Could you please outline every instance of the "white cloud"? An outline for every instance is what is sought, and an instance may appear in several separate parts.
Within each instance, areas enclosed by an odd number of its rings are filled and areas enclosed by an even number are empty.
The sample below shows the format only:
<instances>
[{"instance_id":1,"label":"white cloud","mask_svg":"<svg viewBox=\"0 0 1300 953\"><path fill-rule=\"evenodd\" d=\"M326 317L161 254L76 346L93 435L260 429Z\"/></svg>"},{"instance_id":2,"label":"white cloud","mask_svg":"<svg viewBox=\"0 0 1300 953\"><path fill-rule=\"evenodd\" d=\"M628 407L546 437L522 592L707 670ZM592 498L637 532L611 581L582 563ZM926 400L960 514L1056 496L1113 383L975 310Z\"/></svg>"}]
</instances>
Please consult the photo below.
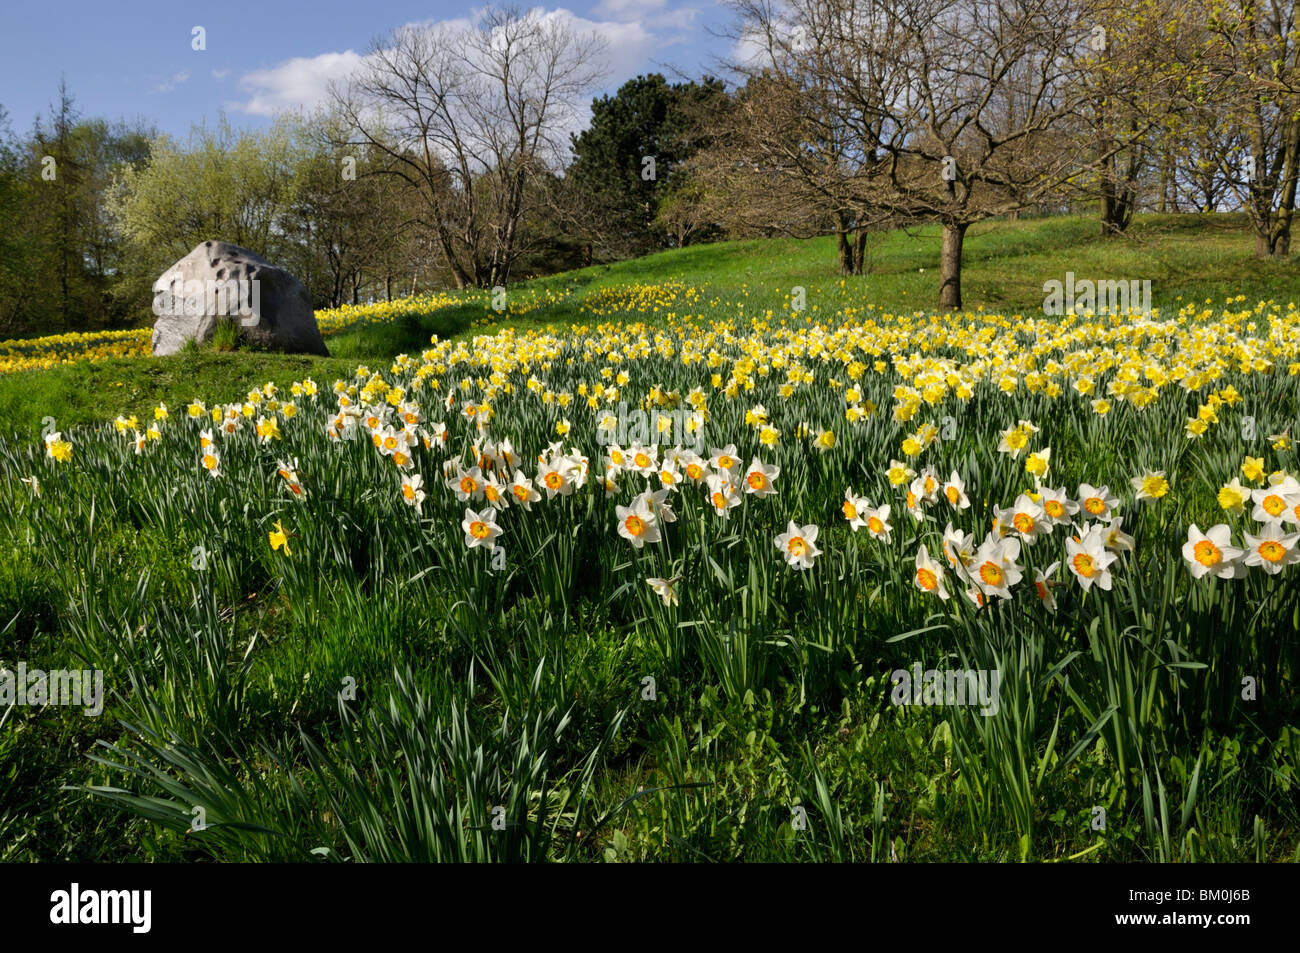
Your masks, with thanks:
<instances>
[{"instance_id":1,"label":"white cloud","mask_svg":"<svg viewBox=\"0 0 1300 953\"><path fill-rule=\"evenodd\" d=\"M312 57L296 57L269 69L252 71L239 78L238 85L251 94L249 99L234 106L241 111L260 116L271 116L280 111L313 108L327 101L330 82L344 79L362 64L365 57L351 50L338 53L327 53Z\"/></svg>"},{"instance_id":2,"label":"white cloud","mask_svg":"<svg viewBox=\"0 0 1300 953\"><path fill-rule=\"evenodd\" d=\"M661 10L667 5L667 0L600 0L593 12L603 17L607 17L619 21L638 21L644 19L647 15Z\"/></svg>"},{"instance_id":3,"label":"white cloud","mask_svg":"<svg viewBox=\"0 0 1300 953\"><path fill-rule=\"evenodd\" d=\"M662 13L647 17L646 23L655 29L665 28L683 31L691 29L700 13L696 8L683 7L673 10L667 10ZM686 36L678 36L669 40L670 43L682 42L690 38Z\"/></svg>"},{"instance_id":4,"label":"white cloud","mask_svg":"<svg viewBox=\"0 0 1300 953\"><path fill-rule=\"evenodd\" d=\"M212 70L211 73L212 77L217 80L225 80L231 73L231 69L222 69L220 70Z\"/></svg>"},{"instance_id":5,"label":"white cloud","mask_svg":"<svg viewBox=\"0 0 1300 953\"><path fill-rule=\"evenodd\" d=\"M189 80L190 76L189 71L182 71L169 78L161 80L155 84L152 90L155 93L169 93Z\"/></svg>"},{"instance_id":6,"label":"white cloud","mask_svg":"<svg viewBox=\"0 0 1300 953\"><path fill-rule=\"evenodd\" d=\"M596 9L599 16L607 16L613 19L592 20L581 17L562 7L545 12L544 19L563 21L580 33L594 33L605 41L606 88L611 90L652 66L656 50L685 41L698 11L688 8L667 10L667 0L603 0ZM231 109L259 116L270 116L285 110L310 109L327 101L330 81L341 81L364 64L365 56L352 50L339 53L326 53L311 57L296 57L269 68L246 73L238 79L238 86L249 95L244 101L230 104ZM469 21L458 19L409 25L463 27ZM584 105L582 123L586 121L588 110Z\"/></svg>"}]
</instances>

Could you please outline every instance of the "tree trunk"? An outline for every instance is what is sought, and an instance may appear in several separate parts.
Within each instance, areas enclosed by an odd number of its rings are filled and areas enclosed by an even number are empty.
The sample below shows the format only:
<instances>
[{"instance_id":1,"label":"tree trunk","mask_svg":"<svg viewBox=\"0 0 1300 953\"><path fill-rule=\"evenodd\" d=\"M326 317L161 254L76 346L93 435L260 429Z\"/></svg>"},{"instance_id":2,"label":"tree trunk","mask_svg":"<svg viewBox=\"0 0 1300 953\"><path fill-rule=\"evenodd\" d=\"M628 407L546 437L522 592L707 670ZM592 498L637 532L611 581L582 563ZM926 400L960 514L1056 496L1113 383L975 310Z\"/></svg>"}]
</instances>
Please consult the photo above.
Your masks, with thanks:
<instances>
[{"instance_id":1,"label":"tree trunk","mask_svg":"<svg viewBox=\"0 0 1300 953\"><path fill-rule=\"evenodd\" d=\"M958 309L962 308L961 284L962 250L965 232L968 227L968 222L943 224L941 260L941 277L942 281L939 299L939 308Z\"/></svg>"},{"instance_id":2,"label":"tree trunk","mask_svg":"<svg viewBox=\"0 0 1300 953\"><path fill-rule=\"evenodd\" d=\"M1300 121L1293 120L1287 124L1283 168L1283 176L1280 186L1280 203L1273 223L1271 239L1273 257L1285 259L1289 257L1292 219L1294 214L1297 194L1297 188L1300 183Z\"/></svg>"},{"instance_id":3,"label":"tree trunk","mask_svg":"<svg viewBox=\"0 0 1300 953\"><path fill-rule=\"evenodd\" d=\"M854 274L866 274L865 251L868 235L866 230L860 227L857 233L855 243L855 267Z\"/></svg>"},{"instance_id":4,"label":"tree trunk","mask_svg":"<svg viewBox=\"0 0 1300 953\"><path fill-rule=\"evenodd\" d=\"M839 270L842 275L853 275L853 250L848 238L848 230L842 214L837 222L836 231L837 248L839 263Z\"/></svg>"}]
</instances>

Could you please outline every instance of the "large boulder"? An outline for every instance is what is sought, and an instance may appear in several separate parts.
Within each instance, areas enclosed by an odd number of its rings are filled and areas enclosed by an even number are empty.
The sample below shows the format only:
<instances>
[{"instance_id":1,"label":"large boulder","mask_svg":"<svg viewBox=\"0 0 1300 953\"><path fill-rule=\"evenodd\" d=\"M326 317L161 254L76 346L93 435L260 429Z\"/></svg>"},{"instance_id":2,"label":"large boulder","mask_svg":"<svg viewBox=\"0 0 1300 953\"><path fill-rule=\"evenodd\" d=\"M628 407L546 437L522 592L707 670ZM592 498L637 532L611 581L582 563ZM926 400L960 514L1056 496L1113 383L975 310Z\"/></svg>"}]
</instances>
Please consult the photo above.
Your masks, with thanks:
<instances>
[{"instance_id":1,"label":"large boulder","mask_svg":"<svg viewBox=\"0 0 1300 953\"><path fill-rule=\"evenodd\" d=\"M242 336L252 344L278 351L329 356L307 292L297 277L246 249L220 241L206 241L172 266L155 282L153 309L157 316L152 337L152 354L167 355L179 352L187 340L209 341L220 321L235 321Z\"/></svg>"}]
</instances>

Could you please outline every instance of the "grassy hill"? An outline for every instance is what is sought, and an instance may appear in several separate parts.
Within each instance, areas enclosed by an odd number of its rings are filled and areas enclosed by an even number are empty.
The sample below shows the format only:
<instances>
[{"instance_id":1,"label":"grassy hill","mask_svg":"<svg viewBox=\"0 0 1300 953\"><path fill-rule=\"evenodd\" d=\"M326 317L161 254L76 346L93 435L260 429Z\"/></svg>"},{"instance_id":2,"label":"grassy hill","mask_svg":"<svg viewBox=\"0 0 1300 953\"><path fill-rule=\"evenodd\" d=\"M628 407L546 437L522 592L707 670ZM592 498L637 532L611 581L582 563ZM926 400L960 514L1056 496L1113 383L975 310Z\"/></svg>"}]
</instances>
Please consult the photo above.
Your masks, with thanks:
<instances>
[{"instance_id":1,"label":"grassy hill","mask_svg":"<svg viewBox=\"0 0 1300 953\"><path fill-rule=\"evenodd\" d=\"M888 232L871 250L869 274L842 278L837 271L834 238L753 240L692 247L517 283L509 288L510 303L530 302L525 310L488 323L486 292L466 292L463 303L428 313L400 313L396 320L362 325L329 337L330 359L203 350L167 358L118 358L0 376L0 435L36 436L46 415L54 416L60 428L102 421L122 414L146 415L160 402L179 407L195 397L229 402L269 379L280 385L309 374L324 384L352 373L358 363L383 363L400 353L419 354L434 333L443 338L471 335L492 328L617 319L635 286L677 282L699 291L693 313L719 319L751 316L788 307L790 288L803 286L809 308L831 315L847 303L894 312L933 309L938 293L939 235L937 226ZM1101 238L1094 217L1079 216L984 222L971 228L965 243L964 304L968 310L1032 314L1042 309L1044 283L1073 271L1077 279L1151 280L1153 306L1168 314L1190 304L1218 309L1230 300L1300 302L1300 273L1292 263L1255 261L1247 222L1242 215L1150 215L1137 218L1125 237ZM653 320L667 316L648 307L636 318ZM593 301L607 305L593 312Z\"/></svg>"},{"instance_id":2,"label":"grassy hill","mask_svg":"<svg viewBox=\"0 0 1300 953\"><path fill-rule=\"evenodd\" d=\"M500 314L482 290L318 313L335 356L321 359L193 348L175 358L129 357L73 335L10 354L48 365L82 347L82 362L0 376L0 423L23 432L0 451L0 860L503 860L1300 861L1300 642L1300 498L1296 386L1300 378L1300 294L1290 265L1254 262L1240 221L1144 218L1130 237L1102 242L1083 218L986 223L969 240L966 314L915 317L937 294L934 232L885 236L868 275L841 280L830 240L745 242L697 248L512 285ZM1042 283L1070 272L1100 280L1148 279L1169 323L1043 315ZM42 445L42 417L65 429L134 412L146 428L160 400L171 410L152 440L101 422ZM72 671L98 673L105 694L45 696ZM200 421L185 405L238 401L270 379L282 389ZM554 341L498 333L466 344L456 337L558 324ZM792 288L802 285L807 313L788 318ZM351 377L345 415L330 384ZM17 661L34 693L18 700Z\"/></svg>"}]
</instances>

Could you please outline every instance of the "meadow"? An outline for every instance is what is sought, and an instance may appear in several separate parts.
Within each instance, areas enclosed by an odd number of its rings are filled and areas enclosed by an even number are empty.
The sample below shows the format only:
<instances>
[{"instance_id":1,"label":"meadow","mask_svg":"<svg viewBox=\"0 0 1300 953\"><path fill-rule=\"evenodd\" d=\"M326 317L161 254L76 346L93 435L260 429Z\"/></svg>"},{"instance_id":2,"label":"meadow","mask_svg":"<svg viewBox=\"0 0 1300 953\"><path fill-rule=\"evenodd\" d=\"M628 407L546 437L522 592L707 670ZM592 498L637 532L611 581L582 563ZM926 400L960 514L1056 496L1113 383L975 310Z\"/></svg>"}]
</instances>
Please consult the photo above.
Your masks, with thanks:
<instances>
[{"instance_id":1,"label":"meadow","mask_svg":"<svg viewBox=\"0 0 1300 953\"><path fill-rule=\"evenodd\" d=\"M988 223L968 238L967 308L934 314L934 235L892 233L877 246L872 274L840 279L827 241L726 243L519 283L498 312L485 291L358 307L320 316L333 357L315 359L201 349L168 360L108 354L0 375L0 547L0 666L103 671L104 712L0 704L0 860L427 860L1292 861L1300 858L1300 731L1293 687L1300 659L1300 485L1294 438L1300 434L1300 282L1286 265L1251 261L1236 219L1140 218L1131 240L1100 242L1087 218ZM1066 273L1153 281L1152 315L1042 314L1042 283ZM996 705L957 704L925 676L906 689L899 672L996 672Z\"/></svg>"}]
</instances>

